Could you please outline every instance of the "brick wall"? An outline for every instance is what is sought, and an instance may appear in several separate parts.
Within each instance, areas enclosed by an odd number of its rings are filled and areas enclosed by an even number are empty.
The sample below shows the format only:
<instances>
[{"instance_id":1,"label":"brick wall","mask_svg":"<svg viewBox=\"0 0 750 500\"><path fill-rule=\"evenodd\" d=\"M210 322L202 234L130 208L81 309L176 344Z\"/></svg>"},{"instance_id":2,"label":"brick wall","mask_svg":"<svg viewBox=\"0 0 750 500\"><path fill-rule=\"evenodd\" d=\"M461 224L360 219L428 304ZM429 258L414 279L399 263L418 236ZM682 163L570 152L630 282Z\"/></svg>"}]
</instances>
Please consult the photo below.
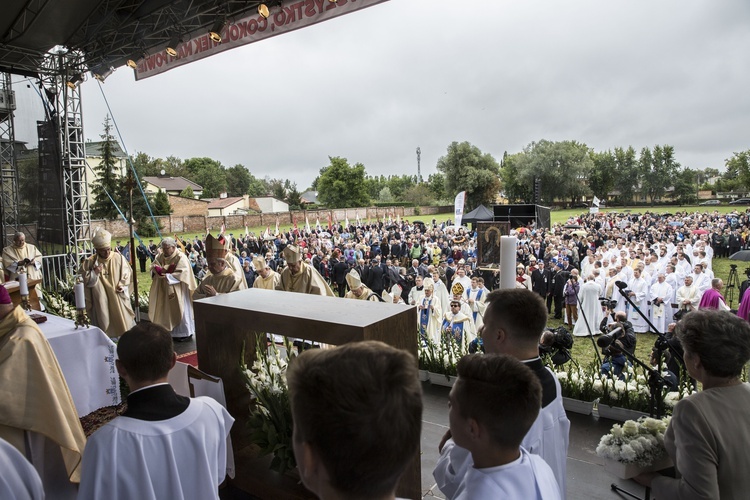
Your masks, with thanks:
<instances>
[{"instance_id":1,"label":"brick wall","mask_svg":"<svg viewBox=\"0 0 750 500\"><path fill-rule=\"evenodd\" d=\"M383 219L381 217L396 216L414 218L448 212L452 212L452 207L429 207L419 207L420 215L415 215L415 207L371 207L355 209L346 209L303 211L293 211L281 213L254 214L250 215L216 216L209 217L205 215L176 215L155 217L162 227L161 232L165 235L188 232L193 233L204 233L207 229L216 234L224 222L227 229L241 229L244 233L244 227L262 227L269 226L273 229L277 221L283 226L293 224L295 220L300 228L304 227L306 214L310 225L314 226L317 218L322 226L327 227L329 213L332 221L337 220L342 223L348 216L350 223L355 223L357 212L362 221ZM113 234L114 238L123 238L129 234L128 226L123 219L115 220L96 220L91 222L91 228L103 227ZM170 204L173 198L180 198L170 196ZM189 206L190 200L185 200L189 203L184 206Z\"/></svg>"}]
</instances>

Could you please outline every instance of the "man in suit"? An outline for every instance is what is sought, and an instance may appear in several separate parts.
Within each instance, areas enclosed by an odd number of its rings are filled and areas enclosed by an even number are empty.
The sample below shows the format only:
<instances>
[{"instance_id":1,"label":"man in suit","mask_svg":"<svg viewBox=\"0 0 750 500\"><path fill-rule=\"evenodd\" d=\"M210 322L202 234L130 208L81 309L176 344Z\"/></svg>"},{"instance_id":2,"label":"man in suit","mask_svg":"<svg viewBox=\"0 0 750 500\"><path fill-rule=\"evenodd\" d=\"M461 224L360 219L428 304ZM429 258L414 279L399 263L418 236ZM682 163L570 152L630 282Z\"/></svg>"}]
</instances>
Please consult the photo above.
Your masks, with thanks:
<instances>
[{"instance_id":1,"label":"man in suit","mask_svg":"<svg viewBox=\"0 0 750 500\"><path fill-rule=\"evenodd\" d=\"M380 296L385 288L386 274L387 270L381 262L380 256L378 254L375 258L367 275L367 286L375 293Z\"/></svg>"},{"instance_id":2,"label":"man in suit","mask_svg":"<svg viewBox=\"0 0 750 500\"><path fill-rule=\"evenodd\" d=\"M338 291L338 296L343 298L346 293L346 274L348 273L349 267L345 261L341 258L340 251L335 250L333 254L332 264L331 268L332 272L332 282L336 284Z\"/></svg>"},{"instance_id":3,"label":"man in suit","mask_svg":"<svg viewBox=\"0 0 750 500\"><path fill-rule=\"evenodd\" d=\"M84 452L79 498L118 498L114 493L119 492L124 497L152 500L167 498L200 499L218 499L218 487L226 475L227 437L234 420L219 403L209 397L189 398L177 395L166 379L176 360L170 332L153 323L141 323L121 336L117 348L117 370L130 389L127 409L123 415L107 423L90 437Z\"/></svg>"},{"instance_id":4,"label":"man in suit","mask_svg":"<svg viewBox=\"0 0 750 500\"><path fill-rule=\"evenodd\" d=\"M539 295L546 301L549 294L549 290L551 278L551 274L550 270L545 268L544 260L536 260L536 268L531 272L532 291Z\"/></svg>"}]
</instances>

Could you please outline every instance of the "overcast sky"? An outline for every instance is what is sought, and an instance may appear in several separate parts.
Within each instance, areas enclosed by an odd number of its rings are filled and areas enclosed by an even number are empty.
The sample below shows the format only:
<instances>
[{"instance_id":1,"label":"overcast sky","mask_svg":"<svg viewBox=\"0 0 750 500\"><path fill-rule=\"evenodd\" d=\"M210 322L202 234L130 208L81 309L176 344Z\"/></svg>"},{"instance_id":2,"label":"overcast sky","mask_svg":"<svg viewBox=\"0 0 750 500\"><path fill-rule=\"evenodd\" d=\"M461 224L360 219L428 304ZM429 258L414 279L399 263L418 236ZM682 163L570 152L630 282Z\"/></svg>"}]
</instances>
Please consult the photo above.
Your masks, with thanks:
<instances>
[{"instance_id":1,"label":"overcast sky","mask_svg":"<svg viewBox=\"0 0 750 500\"><path fill-rule=\"evenodd\" d=\"M597 150L672 144L682 166L721 168L733 152L750 149L750 0L631 0L627 1L577 0L393 0L361 11L223 53L136 83L131 69L122 66L102 85L129 153L144 152L155 157L212 157L227 167L242 163L255 175L289 179L305 190L331 155L363 163L369 175L417 174L416 147L421 147L422 175L427 178L451 141L468 141L499 159L505 150L513 154L535 140L578 140ZM98 141L107 109L95 79L83 83L85 136ZM18 83L17 139L36 144L33 122L42 115L38 98Z\"/></svg>"}]
</instances>

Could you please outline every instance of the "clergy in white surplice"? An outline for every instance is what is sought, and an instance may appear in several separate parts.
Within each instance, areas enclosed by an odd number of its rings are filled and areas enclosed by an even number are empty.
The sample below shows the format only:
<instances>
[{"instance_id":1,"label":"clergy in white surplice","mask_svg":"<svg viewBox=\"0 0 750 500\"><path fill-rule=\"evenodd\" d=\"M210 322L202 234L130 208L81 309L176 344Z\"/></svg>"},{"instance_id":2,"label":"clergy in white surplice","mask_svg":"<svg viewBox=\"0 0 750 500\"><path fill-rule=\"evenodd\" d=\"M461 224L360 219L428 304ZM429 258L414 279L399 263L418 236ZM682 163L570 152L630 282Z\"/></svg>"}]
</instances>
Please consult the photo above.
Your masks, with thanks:
<instances>
[{"instance_id":1,"label":"clergy in white surplice","mask_svg":"<svg viewBox=\"0 0 750 500\"><path fill-rule=\"evenodd\" d=\"M685 278L685 284L677 290L676 297L676 302L680 311L690 312L698 308L701 296L701 294L697 288L693 284L693 277L690 275Z\"/></svg>"},{"instance_id":2,"label":"clergy in white surplice","mask_svg":"<svg viewBox=\"0 0 750 500\"><path fill-rule=\"evenodd\" d=\"M711 279L704 271L702 265L698 264L694 266L693 284L698 290L699 296L702 296L707 290L711 288Z\"/></svg>"},{"instance_id":3,"label":"clergy in white surplice","mask_svg":"<svg viewBox=\"0 0 750 500\"><path fill-rule=\"evenodd\" d=\"M673 289L666 281L666 274L659 272L657 278L657 282L652 285L650 289L651 312L650 319L658 333L665 333L667 325L672 321L672 312L671 303L673 295Z\"/></svg>"},{"instance_id":4,"label":"clergy in white surplice","mask_svg":"<svg viewBox=\"0 0 750 500\"><path fill-rule=\"evenodd\" d=\"M633 277L628 283L629 296L637 308L648 318L648 298L649 290L648 285L645 280L641 277L641 271L637 267L633 272ZM628 316L628 321L630 321L636 333L641 333L648 332L649 328L647 323L639 313L631 306Z\"/></svg>"},{"instance_id":5,"label":"clergy in white surplice","mask_svg":"<svg viewBox=\"0 0 750 500\"><path fill-rule=\"evenodd\" d=\"M471 318L474 324L475 331L478 331L483 324L483 317L486 307L486 298L488 291L483 287L483 278L481 287L479 280L482 278L475 277L471 277L471 287L465 291L465 296L466 302L471 310Z\"/></svg>"},{"instance_id":6,"label":"clergy in white surplice","mask_svg":"<svg viewBox=\"0 0 750 500\"><path fill-rule=\"evenodd\" d=\"M602 294L602 289L594 279L592 274L582 286L579 295L581 304L581 314L579 314L572 333L575 336L589 336L589 328L591 333L595 335L599 333L599 326L604 314L599 299Z\"/></svg>"}]
</instances>

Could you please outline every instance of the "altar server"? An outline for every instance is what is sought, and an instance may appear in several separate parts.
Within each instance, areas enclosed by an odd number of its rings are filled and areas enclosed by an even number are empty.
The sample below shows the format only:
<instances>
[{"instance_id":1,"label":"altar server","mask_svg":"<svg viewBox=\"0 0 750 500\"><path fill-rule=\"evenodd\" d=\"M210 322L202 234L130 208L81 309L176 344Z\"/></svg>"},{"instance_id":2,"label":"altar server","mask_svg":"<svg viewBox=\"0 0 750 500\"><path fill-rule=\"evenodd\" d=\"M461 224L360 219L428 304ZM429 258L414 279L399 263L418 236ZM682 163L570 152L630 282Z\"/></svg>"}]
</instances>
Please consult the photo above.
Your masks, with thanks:
<instances>
[{"instance_id":1,"label":"altar server","mask_svg":"<svg viewBox=\"0 0 750 500\"><path fill-rule=\"evenodd\" d=\"M80 499L145 500L179 499L184 500L218 499L218 487L226 476L227 437L234 420L219 402L207 397L189 398L177 395L167 381L169 371L175 364L176 358L169 332L155 323L142 323L121 336L117 349L118 354L117 369L131 390L125 413L101 427L90 438L83 457Z\"/></svg>"},{"instance_id":2,"label":"altar server","mask_svg":"<svg viewBox=\"0 0 750 500\"><path fill-rule=\"evenodd\" d=\"M539 295L524 289L507 289L492 291L488 296L483 328L481 333L485 352L489 354L509 354L524 362L536 375L542 386L541 411L520 444L530 453L540 455L553 471L562 497L566 491L566 470L570 423L563 408L560 385L552 371L544 366L538 354L538 343L547 321L547 308ZM440 455L433 474L441 491L450 499L455 498L457 490L467 472L474 464L469 451L454 441L449 430L440 444Z\"/></svg>"},{"instance_id":3,"label":"altar server","mask_svg":"<svg viewBox=\"0 0 750 500\"><path fill-rule=\"evenodd\" d=\"M488 354L483 356L469 355L458 361L458 378L450 393L449 425L455 444L470 451L474 465L466 470L453 498L464 500L506 498L535 500L553 500L561 498L558 485L551 469L542 458L525 450L521 444L522 438L529 430L539 414L542 397L541 383L529 368L511 356L494 354Z\"/></svg>"},{"instance_id":4,"label":"altar server","mask_svg":"<svg viewBox=\"0 0 750 500\"><path fill-rule=\"evenodd\" d=\"M399 480L418 452L423 408L421 385L417 376L417 366L411 354L380 342L365 341L348 343L330 350L311 350L303 353L290 366L288 374L289 392L294 427L293 447L302 483L322 500L341 499L381 499L394 498Z\"/></svg>"}]
</instances>

